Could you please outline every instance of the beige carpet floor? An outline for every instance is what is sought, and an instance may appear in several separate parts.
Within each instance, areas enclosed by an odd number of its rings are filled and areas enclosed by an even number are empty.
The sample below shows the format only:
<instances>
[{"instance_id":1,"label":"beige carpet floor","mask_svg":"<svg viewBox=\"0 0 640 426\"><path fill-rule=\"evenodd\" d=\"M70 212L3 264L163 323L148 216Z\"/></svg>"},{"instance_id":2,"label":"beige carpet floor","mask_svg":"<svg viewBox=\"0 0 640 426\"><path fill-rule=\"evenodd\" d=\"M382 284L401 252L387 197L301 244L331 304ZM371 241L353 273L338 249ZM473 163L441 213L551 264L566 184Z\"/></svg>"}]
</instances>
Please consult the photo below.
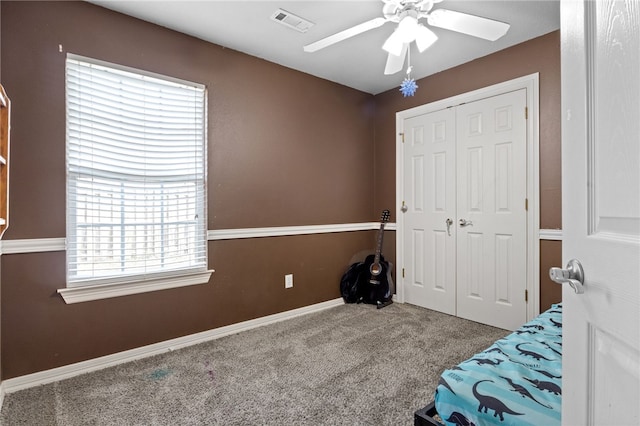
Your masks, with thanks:
<instances>
[{"instance_id":1,"label":"beige carpet floor","mask_svg":"<svg viewBox=\"0 0 640 426\"><path fill-rule=\"evenodd\" d=\"M412 425L414 411L431 401L440 372L475 354L509 332L407 304L395 304L380 310L371 305L345 305L280 322L194 346L54 383L7 394L0 416L1 425L296 425Z\"/></svg>"}]
</instances>

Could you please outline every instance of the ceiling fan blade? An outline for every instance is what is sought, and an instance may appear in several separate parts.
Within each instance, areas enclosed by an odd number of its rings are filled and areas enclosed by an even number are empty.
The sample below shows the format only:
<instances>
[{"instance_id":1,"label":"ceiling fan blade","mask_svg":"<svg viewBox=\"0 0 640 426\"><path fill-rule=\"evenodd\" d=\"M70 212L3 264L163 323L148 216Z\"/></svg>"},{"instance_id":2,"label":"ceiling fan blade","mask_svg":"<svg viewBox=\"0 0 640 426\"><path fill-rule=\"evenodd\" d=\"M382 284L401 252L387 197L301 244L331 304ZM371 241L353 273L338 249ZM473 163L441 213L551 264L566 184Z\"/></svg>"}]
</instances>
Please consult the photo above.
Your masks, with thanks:
<instances>
[{"instance_id":1,"label":"ceiling fan blade","mask_svg":"<svg viewBox=\"0 0 640 426\"><path fill-rule=\"evenodd\" d=\"M307 45L303 48L305 52L314 52L346 39L362 33L372 29L378 28L388 21L383 17L378 17L342 31Z\"/></svg>"},{"instance_id":2,"label":"ceiling fan blade","mask_svg":"<svg viewBox=\"0 0 640 426\"><path fill-rule=\"evenodd\" d=\"M409 45L409 43L405 43L403 47L400 55L395 55L389 52L386 64L384 74L389 75L394 74L402 70Z\"/></svg>"},{"instance_id":3,"label":"ceiling fan blade","mask_svg":"<svg viewBox=\"0 0 640 426\"><path fill-rule=\"evenodd\" d=\"M429 14L427 18L428 23L433 26L462 33L492 41L496 40L503 36L511 26L506 23L469 14L443 9L436 9Z\"/></svg>"}]
</instances>

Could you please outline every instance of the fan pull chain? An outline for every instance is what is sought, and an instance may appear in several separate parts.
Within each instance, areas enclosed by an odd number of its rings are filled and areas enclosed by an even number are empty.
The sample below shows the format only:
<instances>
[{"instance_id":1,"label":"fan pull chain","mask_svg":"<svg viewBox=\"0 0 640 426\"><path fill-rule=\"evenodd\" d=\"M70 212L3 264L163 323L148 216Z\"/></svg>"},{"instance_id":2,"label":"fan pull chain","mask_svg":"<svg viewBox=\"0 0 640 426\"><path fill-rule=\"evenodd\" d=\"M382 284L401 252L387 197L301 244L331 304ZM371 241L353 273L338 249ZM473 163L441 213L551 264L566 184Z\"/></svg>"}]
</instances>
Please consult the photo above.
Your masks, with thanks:
<instances>
[{"instance_id":1,"label":"fan pull chain","mask_svg":"<svg viewBox=\"0 0 640 426\"><path fill-rule=\"evenodd\" d=\"M418 86L413 78L411 78L411 73L412 69L411 62L411 46L407 50L408 57L407 72L406 70L407 77L403 81L399 89L402 93L404 97L413 96L415 95L416 90Z\"/></svg>"}]
</instances>

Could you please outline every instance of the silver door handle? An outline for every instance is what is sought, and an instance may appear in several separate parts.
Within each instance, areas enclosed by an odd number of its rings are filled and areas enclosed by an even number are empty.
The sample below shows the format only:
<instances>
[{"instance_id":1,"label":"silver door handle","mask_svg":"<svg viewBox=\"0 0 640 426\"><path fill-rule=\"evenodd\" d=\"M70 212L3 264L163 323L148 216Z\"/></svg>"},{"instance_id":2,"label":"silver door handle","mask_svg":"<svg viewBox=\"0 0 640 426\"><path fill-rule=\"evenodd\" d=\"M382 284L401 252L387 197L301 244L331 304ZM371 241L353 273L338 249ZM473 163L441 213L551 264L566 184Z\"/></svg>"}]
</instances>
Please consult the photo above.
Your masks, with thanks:
<instances>
[{"instance_id":1,"label":"silver door handle","mask_svg":"<svg viewBox=\"0 0 640 426\"><path fill-rule=\"evenodd\" d=\"M470 226L474 224L472 223L474 222L463 219L461 219L459 220L459 224L461 227Z\"/></svg>"},{"instance_id":2,"label":"silver door handle","mask_svg":"<svg viewBox=\"0 0 640 426\"><path fill-rule=\"evenodd\" d=\"M453 224L453 220L449 218L447 218L445 222L446 222L447 230L448 237L449 236L451 236L450 229L451 225Z\"/></svg>"},{"instance_id":3,"label":"silver door handle","mask_svg":"<svg viewBox=\"0 0 640 426\"><path fill-rule=\"evenodd\" d=\"M402 205L400 209L402 213L406 213L408 209L408 208L404 201L403 200Z\"/></svg>"},{"instance_id":4,"label":"silver door handle","mask_svg":"<svg viewBox=\"0 0 640 426\"><path fill-rule=\"evenodd\" d=\"M580 262L575 259L571 259L567 264L566 270L556 267L550 268L549 273L551 280L559 284L568 283L574 290L576 294L584 294L584 271Z\"/></svg>"}]
</instances>

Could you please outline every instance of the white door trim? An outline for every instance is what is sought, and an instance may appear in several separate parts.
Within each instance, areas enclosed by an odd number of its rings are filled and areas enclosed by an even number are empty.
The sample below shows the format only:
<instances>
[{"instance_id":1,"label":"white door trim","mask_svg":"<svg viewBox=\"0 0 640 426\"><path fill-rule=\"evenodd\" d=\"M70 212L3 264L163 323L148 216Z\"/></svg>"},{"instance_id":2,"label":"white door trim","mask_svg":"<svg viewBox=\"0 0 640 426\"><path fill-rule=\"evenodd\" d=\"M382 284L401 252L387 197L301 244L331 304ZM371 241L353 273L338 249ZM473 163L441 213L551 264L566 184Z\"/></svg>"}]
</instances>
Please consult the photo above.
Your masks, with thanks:
<instances>
[{"instance_id":1,"label":"white door trim","mask_svg":"<svg viewBox=\"0 0 640 426\"><path fill-rule=\"evenodd\" d=\"M405 119L439 110L525 88L527 95L526 103L528 111L527 130L527 196L529 208L527 214L527 271L523 271L526 275L526 287L529 296L527 306L527 321L539 314L540 287L539 282L539 234L540 230L539 191L539 73L534 73L525 76L469 92L402 111L396 113L396 210L395 214L397 227L396 238L396 259L397 271L396 296L399 303L404 303L404 281L402 275L402 270L405 260L403 235L404 225L403 214L401 210L404 188L403 175L404 171L403 156L403 127Z\"/></svg>"}]
</instances>

